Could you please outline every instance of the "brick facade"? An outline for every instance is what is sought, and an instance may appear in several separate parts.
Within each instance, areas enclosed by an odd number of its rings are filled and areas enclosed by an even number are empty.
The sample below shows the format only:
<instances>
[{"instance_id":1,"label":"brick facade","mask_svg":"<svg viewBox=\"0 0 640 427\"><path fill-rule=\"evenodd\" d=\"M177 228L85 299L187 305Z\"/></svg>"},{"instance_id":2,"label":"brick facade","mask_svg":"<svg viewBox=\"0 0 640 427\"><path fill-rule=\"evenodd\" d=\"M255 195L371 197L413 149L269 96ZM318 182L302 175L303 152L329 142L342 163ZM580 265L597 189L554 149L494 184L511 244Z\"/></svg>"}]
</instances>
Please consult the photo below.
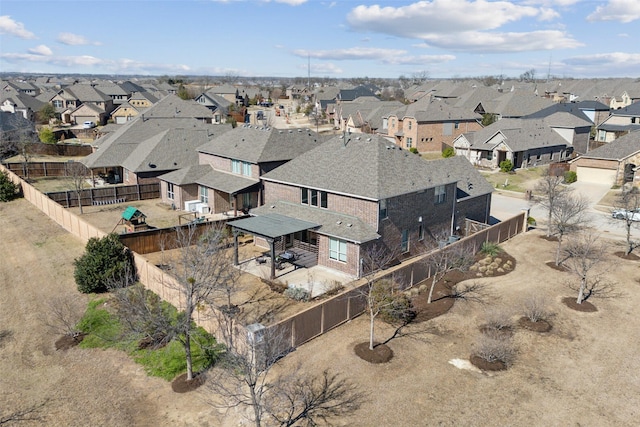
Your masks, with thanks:
<instances>
[{"instance_id":1,"label":"brick facade","mask_svg":"<svg viewBox=\"0 0 640 427\"><path fill-rule=\"evenodd\" d=\"M395 138L395 143L403 148L407 149L415 147L420 152L437 151L441 151L444 146L453 146L453 140L464 133L481 130L483 126L475 120L465 120L442 122L420 122L413 118L407 117L403 119L393 115L391 115L388 120L389 126L387 136ZM397 132L402 132L402 136L396 136Z\"/></svg>"}]
</instances>

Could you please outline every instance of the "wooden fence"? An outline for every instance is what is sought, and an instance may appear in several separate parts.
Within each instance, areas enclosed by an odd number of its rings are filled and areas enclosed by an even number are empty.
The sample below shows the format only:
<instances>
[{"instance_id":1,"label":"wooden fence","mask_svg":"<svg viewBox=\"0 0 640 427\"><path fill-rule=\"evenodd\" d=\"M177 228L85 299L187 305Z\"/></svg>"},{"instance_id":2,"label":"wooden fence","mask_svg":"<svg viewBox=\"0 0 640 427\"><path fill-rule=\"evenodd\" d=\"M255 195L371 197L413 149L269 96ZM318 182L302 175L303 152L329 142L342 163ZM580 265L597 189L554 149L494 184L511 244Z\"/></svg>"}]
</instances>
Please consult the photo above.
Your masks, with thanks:
<instances>
[{"instance_id":1,"label":"wooden fence","mask_svg":"<svg viewBox=\"0 0 640 427\"><path fill-rule=\"evenodd\" d=\"M9 170L23 179L27 177L31 178L54 177L66 177L74 175L69 165L73 164L75 169L76 164L83 166L81 163L70 161L66 162L32 162L24 163L18 162L6 163L5 165ZM90 169L84 168L84 173L88 176L90 176Z\"/></svg>"},{"instance_id":2,"label":"wooden fence","mask_svg":"<svg viewBox=\"0 0 640 427\"><path fill-rule=\"evenodd\" d=\"M115 203L123 203L142 200L155 199L160 197L160 183L152 183L150 184L144 184L121 186L115 186L92 188L82 190L81 195L81 201L83 206L97 205ZM47 196L64 207L67 208L79 206L77 194L73 191L64 191L62 192L53 192L47 193Z\"/></svg>"},{"instance_id":3,"label":"wooden fence","mask_svg":"<svg viewBox=\"0 0 640 427\"><path fill-rule=\"evenodd\" d=\"M361 280L356 287L337 295L318 304L268 327L271 333L275 335L287 335L286 341L294 348L363 313L365 309L365 289L367 285L365 281ZM451 244L452 245L469 245L476 254L484 242L490 242L501 243L526 230L526 213L522 212L516 216L487 228ZM426 254L404 262L399 266L386 271L379 275L378 279L390 278L403 289L407 289L428 279L432 276L430 267L426 261L430 255Z\"/></svg>"}]
</instances>

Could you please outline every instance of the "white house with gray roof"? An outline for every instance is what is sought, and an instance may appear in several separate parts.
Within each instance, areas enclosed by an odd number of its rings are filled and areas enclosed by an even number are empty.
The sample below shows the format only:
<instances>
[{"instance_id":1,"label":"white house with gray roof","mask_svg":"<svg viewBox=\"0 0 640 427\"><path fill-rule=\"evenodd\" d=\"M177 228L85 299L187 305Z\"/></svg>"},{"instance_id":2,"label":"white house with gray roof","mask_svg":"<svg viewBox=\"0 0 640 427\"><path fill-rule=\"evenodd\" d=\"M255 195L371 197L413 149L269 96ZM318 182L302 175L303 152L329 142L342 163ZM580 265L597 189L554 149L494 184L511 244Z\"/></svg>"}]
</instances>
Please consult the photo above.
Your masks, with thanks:
<instances>
[{"instance_id":1,"label":"white house with gray roof","mask_svg":"<svg viewBox=\"0 0 640 427\"><path fill-rule=\"evenodd\" d=\"M465 158L451 158L428 162L379 136L353 134L334 138L262 176L264 191L264 205L249 211L255 217L232 222L232 226L238 230L254 234L256 243L277 251L292 249L314 254L316 263L357 277L361 275L360 267L364 252L373 244L383 245L399 258L412 256L422 252L433 240L432 235L444 230L448 233L464 232L465 218L488 223L492 187Z\"/></svg>"}]
</instances>

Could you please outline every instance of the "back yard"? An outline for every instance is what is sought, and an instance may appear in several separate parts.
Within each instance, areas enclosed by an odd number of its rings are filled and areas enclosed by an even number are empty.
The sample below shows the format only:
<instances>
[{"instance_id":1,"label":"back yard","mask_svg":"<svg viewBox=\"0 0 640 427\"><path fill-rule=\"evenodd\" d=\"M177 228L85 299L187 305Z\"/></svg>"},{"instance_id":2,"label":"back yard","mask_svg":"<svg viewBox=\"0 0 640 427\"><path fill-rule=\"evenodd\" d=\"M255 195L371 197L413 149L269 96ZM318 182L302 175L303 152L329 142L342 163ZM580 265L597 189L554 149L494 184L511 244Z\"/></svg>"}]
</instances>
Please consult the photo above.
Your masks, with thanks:
<instances>
[{"instance_id":1,"label":"back yard","mask_svg":"<svg viewBox=\"0 0 640 427\"><path fill-rule=\"evenodd\" d=\"M544 263L553 259L555 243L543 239L540 231L533 231L504 243L503 248L517 260L515 271L503 276L476 279L486 285L492 296L486 304L457 301L449 313L426 322L409 325L392 339L395 329L379 322L376 336L393 350L395 356L386 364L372 365L355 355L352 347L368 338L368 320L364 315L298 348L279 362L276 372L298 366L315 373L330 368L352 379L368 396L361 409L338 423L345 426L412 425L464 425L519 426L542 425L636 425L640 403L640 341L640 322L634 309L640 304L640 262L611 257L608 277L621 295L617 298L589 300L599 309L594 313L575 312L561 303L562 297L575 295L566 285L573 277L549 267ZM169 382L148 376L124 354L113 350L54 350L55 335L43 325L48 303L55 295L78 295L73 280L73 259L83 253L83 245L23 199L0 205L0 225L3 231L3 261L0 265L0 401L0 415L45 402L39 413L44 419L20 425L102 425L119 426L142 425L170 426L183 425L216 426L250 425L235 411L223 413L206 403L216 399L203 388L188 394L172 393ZM451 362L455 359L468 359L487 310L495 307L510 310L514 319L518 319L521 303L530 292L546 296L554 313L551 332L541 334L517 328L514 337L519 352L513 366L507 371L488 373L456 368Z\"/></svg>"}]
</instances>

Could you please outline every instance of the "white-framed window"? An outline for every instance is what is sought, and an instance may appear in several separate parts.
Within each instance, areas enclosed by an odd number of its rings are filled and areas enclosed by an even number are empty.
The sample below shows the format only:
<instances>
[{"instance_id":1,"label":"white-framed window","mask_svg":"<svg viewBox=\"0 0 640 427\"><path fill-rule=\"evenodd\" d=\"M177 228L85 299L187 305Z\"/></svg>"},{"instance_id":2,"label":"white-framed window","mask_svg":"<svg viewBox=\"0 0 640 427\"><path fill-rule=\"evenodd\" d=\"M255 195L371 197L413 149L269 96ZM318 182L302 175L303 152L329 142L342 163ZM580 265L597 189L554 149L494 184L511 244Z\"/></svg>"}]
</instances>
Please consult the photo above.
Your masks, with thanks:
<instances>
[{"instance_id":1,"label":"white-framed window","mask_svg":"<svg viewBox=\"0 0 640 427\"><path fill-rule=\"evenodd\" d=\"M329 238L329 255L330 259L337 260L343 262L347 261L347 242L342 240L333 238Z\"/></svg>"},{"instance_id":2,"label":"white-framed window","mask_svg":"<svg viewBox=\"0 0 640 427\"><path fill-rule=\"evenodd\" d=\"M435 200L434 200L436 204L443 203L445 202L446 198L446 189L445 185L435 186Z\"/></svg>"},{"instance_id":3,"label":"white-framed window","mask_svg":"<svg viewBox=\"0 0 640 427\"><path fill-rule=\"evenodd\" d=\"M404 229L406 230L402 230L401 237L401 253L405 253L409 251L409 234L408 230Z\"/></svg>"},{"instance_id":4,"label":"white-framed window","mask_svg":"<svg viewBox=\"0 0 640 427\"><path fill-rule=\"evenodd\" d=\"M406 141L406 148L412 148L412 138L410 137L408 137Z\"/></svg>"},{"instance_id":5,"label":"white-framed window","mask_svg":"<svg viewBox=\"0 0 640 427\"><path fill-rule=\"evenodd\" d=\"M170 200L174 200L175 195L174 192L174 184L172 183L167 183L167 198Z\"/></svg>"},{"instance_id":6,"label":"white-framed window","mask_svg":"<svg viewBox=\"0 0 640 427\"><path fill-rule=\"evenodd\" d=\"M208 188L203 186L200 186L200 196L199 198L202 203L208 203L209 199L208 194Z\"/></svg>"},{"instance_id":7,"label":"white-framed window","mask_svg":"<svg viewBox=\"0 0 640 427\"><path fill-rule=\"evenodd\" d=\"M301 188L301 203L304 204L315 207L328 208L328 194L326 191L314 190L316 189Z\"/></svg>"},{"instance_id":8,"label":"white-framed window","mask_svg":"<svg viewBox=\"0 0 640 427\"><path fill-rule=\"evenodd\" d=\"M246 176L251 176L251 163L247 162L242 162L242 174Z\"/></svg>"},{"instance_id":9,"label":"white-framed window","mask_svg":"<svg viewBox=\"0 0 640 427\"><path fill-rule=\"evenodd\" d=\"M232 173L239 174L241 173L241 161L233 159L232 158L231 164L232 162Z\"/></svg>"},{"instance_id":10,"label":"white-framed window","mask_svg":"<svg viewBox=\"0 0 640 427\"><path fill-rule=\"evenodd\" d=\"M64 104L65 103L61 100L53 100L52 103L55 108L63 108Z\"/></svg>"}]
</instances>

